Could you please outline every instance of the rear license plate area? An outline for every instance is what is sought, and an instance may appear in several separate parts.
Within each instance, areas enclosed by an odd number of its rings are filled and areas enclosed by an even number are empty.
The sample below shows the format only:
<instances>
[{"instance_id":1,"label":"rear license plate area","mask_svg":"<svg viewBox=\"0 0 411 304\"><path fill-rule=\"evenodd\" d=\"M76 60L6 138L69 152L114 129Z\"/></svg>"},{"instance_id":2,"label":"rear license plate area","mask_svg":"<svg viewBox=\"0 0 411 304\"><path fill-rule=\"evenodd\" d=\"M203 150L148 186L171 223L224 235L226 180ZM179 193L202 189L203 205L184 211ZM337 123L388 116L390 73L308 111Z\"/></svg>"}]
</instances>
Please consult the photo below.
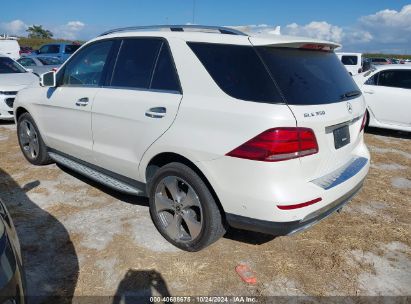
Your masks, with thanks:
<instances>
[{"instance_id":1,"label":"rear license plate area","mask_svg":"<svg viewBox=\"0 0 411 304\"><path fill-rule=\"evenodd\" d=\"M347 125L345 126L344 126L334 130L333 133L334 137L334 141L335 149L338 149L347 145L350 143L350 137L349 126Z\"/></svg>"}]
</instances>

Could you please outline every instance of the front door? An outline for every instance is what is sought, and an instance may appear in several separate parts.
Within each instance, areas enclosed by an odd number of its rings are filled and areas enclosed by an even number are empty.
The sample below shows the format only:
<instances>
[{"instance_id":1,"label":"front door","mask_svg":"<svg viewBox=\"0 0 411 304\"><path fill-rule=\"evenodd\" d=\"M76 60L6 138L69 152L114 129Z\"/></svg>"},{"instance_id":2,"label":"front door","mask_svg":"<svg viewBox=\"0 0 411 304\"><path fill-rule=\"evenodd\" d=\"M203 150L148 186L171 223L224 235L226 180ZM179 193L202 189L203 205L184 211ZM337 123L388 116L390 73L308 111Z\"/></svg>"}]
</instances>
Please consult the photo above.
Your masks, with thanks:
<instances>
[{"instance_id":1,"label":"front door","mask_svg":"<svg viewBox=\"0 0 411 304\"><path fill-rule=\"evenodd\" d=\"M39 114L46 134L49 147L86 161L91 161L92 150L91 110L103 73L105 64L111 48L112 41L104 41L95 43L85 47L78 53L61 69L57 75L57 87L45 90L45 94Z\"/></svg>"}]
</instances>

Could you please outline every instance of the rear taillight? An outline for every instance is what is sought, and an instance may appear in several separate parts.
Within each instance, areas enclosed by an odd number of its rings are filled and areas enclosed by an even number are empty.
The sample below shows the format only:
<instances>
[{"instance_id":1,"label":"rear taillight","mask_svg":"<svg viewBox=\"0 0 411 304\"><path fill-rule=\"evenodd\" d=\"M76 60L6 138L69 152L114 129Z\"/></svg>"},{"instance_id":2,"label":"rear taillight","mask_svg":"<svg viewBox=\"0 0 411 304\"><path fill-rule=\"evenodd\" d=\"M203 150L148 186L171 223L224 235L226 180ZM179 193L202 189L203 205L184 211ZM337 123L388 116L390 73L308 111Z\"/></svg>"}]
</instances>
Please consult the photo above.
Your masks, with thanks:
<instances>
[{"instance_id":1,"label":"rear taillight","mask_svg":"<svg viewBox=\"0 0 411 304\"><path fill-rule=\"evenodd\" d=\"M225 155L227 156L260 161L273 162L286 160L315 154L319 152L317 141L313 130L308 128L295 128L276 128L267 130L248 141Z\"/></svg>"},{"instance_id":2,"label":"rear taillight","mask_svg":"<svg viewBox=\"0 0 411 304\"><path fill-rule=\"evenodd\" d=\"M365 127L367 122L367 112L365 112L363 118L360 130L361 133L362 129L363 131Z\"/></svg>"}]
</instances>

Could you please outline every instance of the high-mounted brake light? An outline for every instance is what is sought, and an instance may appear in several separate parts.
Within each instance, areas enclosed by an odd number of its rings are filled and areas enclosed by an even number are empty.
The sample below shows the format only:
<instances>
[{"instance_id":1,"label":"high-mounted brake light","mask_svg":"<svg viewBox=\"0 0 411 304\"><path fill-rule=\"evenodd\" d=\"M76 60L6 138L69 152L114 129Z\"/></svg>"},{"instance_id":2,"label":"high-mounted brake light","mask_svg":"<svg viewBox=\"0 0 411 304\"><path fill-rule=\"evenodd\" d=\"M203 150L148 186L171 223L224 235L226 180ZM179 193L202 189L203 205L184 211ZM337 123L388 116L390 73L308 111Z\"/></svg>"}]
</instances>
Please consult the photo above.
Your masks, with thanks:
<instances>
[{"instance_id":1,"label":"high-mounted brake light","mask_svg":"<svg viewBox=\"0 0 411 304\"><path fill-rule=\"evenodd\" d=\"M329 45L319 44L305 44L301 46L300 45L300 49L305 49L321 51L330 51L332 50L330 46Z\"/></svg>"},{"instance_id":2,"label":"high-mounted brake light","mask_svg":"<svg viewBox=\"0 0 411 304\"><path fill-rule=\"evenodd\" d=\"M319 149L315 135L312 129L306 128L292 127L294 128L276 128L267 130L248 141L225 155L229 156L252 160L271 162L282 161L310 155L318 153Z\"/></svg>"},{"instance_id":3,"label":"high-mounted brake light","mask_svg":"<svg viewBox=\"0 0 411 304\"><path fill-rule=\"evenodd\" d=\"M367 112L365 112L363 118L360 130L360 133L363 129L364 130L367 120Z\"/></svg>"}]
</instances>

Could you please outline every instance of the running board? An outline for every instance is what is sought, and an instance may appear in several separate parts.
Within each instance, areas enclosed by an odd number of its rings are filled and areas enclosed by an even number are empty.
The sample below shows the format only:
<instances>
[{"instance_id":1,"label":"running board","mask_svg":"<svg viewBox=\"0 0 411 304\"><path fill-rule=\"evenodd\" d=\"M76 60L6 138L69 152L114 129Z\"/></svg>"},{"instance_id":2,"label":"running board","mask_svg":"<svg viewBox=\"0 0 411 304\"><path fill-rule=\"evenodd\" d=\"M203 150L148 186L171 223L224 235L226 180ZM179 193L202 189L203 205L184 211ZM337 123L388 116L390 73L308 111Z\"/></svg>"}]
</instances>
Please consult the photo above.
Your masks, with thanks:
<instances>
[{"instance_id":1,"label":"running board","mask_svg":"<svg viewBox=\"0 0 411 304\"><path fill-rule=\"evenodd\" d=\"M81 174L89 178L106 186L114 189L124 193L139 196L143 196L145 193L145 191L136 187L130 185L117 179L102 173L85 165L79 163L66 157L59 154L53 152L49 152L49 156L57 163L69 168L76 172Z\"/></svg>"}]
</instances>

